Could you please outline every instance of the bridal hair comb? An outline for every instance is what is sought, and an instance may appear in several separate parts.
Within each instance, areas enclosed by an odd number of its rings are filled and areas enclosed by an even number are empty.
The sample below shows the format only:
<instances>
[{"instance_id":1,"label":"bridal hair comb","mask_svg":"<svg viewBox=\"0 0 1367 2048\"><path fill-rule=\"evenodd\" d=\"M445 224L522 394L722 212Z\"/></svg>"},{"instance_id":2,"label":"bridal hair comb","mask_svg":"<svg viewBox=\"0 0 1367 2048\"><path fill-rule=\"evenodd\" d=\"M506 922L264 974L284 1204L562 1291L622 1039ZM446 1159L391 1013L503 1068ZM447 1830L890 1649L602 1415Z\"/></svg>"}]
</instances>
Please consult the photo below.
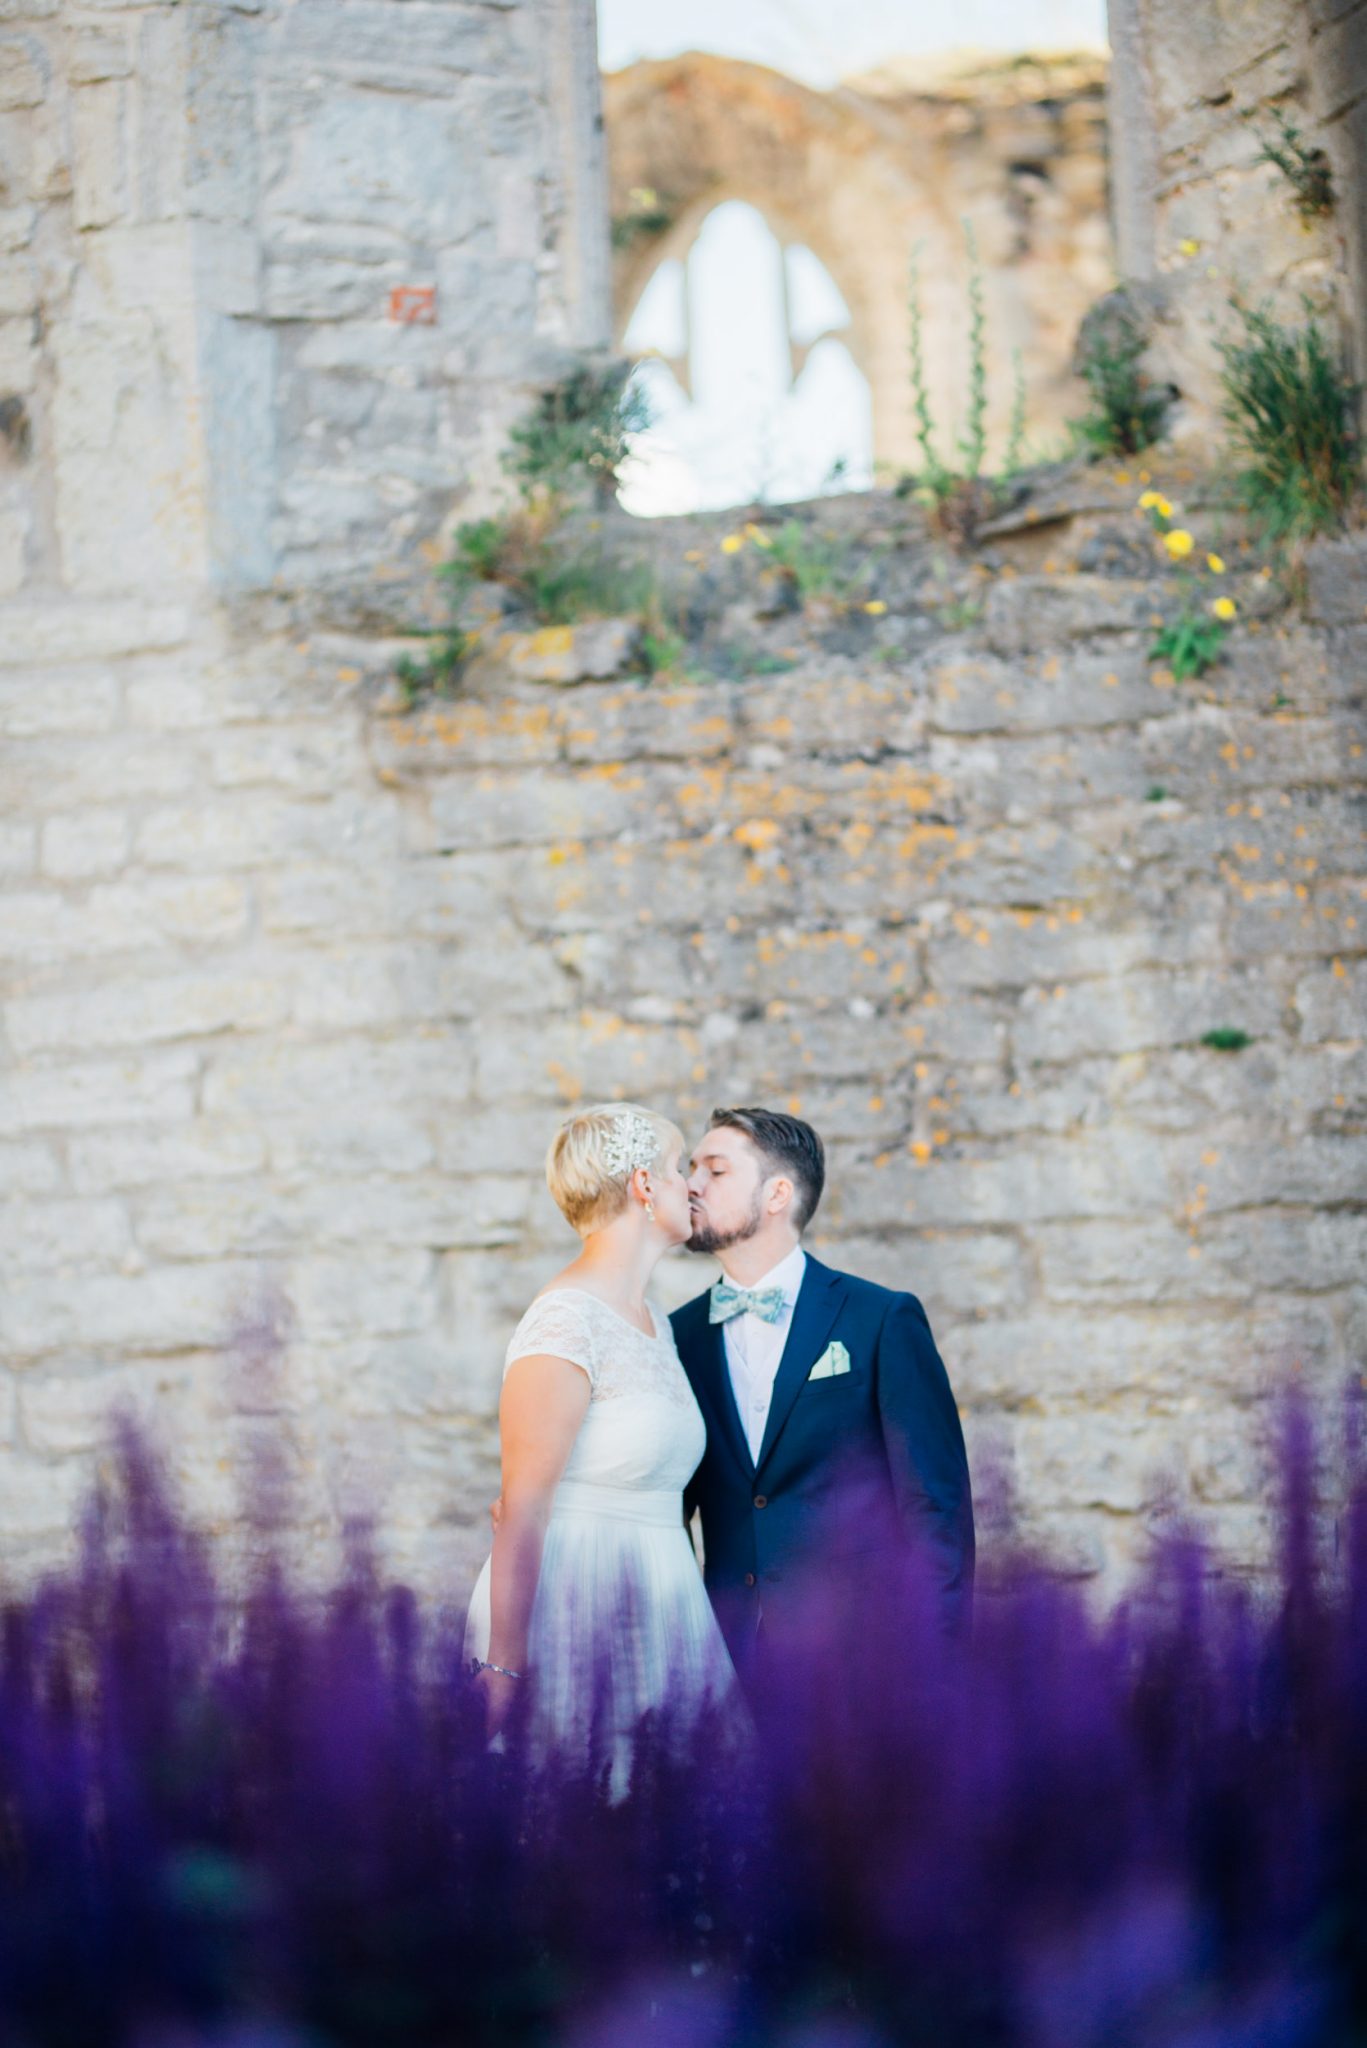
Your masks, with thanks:
<instances>
[{"instance_id":1,"label":"bridal hair comb","mask_svg":"<svg viewBox=\"0 0 1367 2048\"><path fill-rule=\"evenodd\" d=\"M611 1178L624 1177L641 1168L654 1165L660 1150L660 1137L649 1121L633 1109L619 1113L612 1119L605 1137L602 1157L605 1171Z\"/></svg>"}]
</instances>

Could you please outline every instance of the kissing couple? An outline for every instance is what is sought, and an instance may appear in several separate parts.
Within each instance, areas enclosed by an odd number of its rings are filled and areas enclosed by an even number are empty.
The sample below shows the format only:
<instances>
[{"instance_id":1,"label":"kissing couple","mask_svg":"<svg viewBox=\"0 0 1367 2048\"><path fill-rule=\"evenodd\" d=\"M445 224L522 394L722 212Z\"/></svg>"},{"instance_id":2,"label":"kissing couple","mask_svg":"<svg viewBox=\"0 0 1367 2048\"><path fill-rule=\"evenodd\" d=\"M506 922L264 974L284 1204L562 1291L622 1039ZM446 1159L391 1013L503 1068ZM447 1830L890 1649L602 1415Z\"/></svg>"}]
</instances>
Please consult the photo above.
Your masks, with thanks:
<instances>
[{"instance_id":1,"label":"kissing couple","mask_svg":"<svg viewBox=\"0 0 1367 2048\"><path fill-rule=\"evenodd\" d=\"M493 1545L472 1594L464 1640L492 1736L499 1736L525 1687L529 1751L609 1767L612 1796L628 1789L637 1724L652 1708L682 1737L714 1710L745 1723L739 1680L751 1684L807 1586L841 1580L868 1602L909 1551L919 1550L950 1628L965 1625L973 1586L974 1528L968 1467L957 1407L920 1300L827 1267L801 1247L825 1186L825 1151L816 1130L796 1117L757 1107L718 1109L691 1156L681 1131L663 1115L627 1102L576 1110L553 1136L546 1161L548 1187L583 1247L531 1302L507 1348L499 1413L502 1478ZM718 1259L724 1278L667 1318L648 1292L658 1259L678 1246ZM705 1564L700 1573L689 1529L698 1509Z\"/></svg>"}]
</instances>

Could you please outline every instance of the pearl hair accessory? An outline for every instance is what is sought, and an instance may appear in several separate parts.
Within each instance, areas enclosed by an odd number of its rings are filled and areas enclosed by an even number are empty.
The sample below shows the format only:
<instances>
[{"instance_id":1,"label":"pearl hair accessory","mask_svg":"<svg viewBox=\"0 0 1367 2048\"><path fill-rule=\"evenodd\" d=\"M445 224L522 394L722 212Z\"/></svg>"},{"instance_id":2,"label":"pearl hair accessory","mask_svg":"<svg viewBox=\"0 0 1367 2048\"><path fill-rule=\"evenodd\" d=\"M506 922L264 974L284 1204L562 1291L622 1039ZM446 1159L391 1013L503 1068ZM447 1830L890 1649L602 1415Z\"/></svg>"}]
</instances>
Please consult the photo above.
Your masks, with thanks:
<instances>
[{"instance_id":1,"label":"pearl hair accessory","mask_svg":"<svg viewBox=\"0 0 1367 2048\"><path fill-rule=\"evenodd\" d=\"M654 1164L659 1152L659 1139L652 1125L636 1111L624 1111L614 1118L607 1135L604 1150L604 1165L609 1175L615 1178Z\"/></svg>"}]
</instances>

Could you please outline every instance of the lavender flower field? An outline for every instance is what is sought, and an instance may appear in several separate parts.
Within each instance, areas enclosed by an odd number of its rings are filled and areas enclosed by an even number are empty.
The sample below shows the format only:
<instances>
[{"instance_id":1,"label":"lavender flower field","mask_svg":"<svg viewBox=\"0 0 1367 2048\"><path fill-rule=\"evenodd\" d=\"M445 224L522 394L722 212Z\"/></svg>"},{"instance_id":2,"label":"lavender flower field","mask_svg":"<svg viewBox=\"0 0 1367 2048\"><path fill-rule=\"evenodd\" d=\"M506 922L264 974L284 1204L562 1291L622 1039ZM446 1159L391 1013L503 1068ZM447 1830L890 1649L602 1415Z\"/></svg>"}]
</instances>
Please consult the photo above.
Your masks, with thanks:
<instances>
[{"instance_id":1,"label":"lavender flower field","mask_svg":"<svg viewBox=\"0 0 1367 2048\"><path fill-rule=\"evenodd\" d=\"M710 1743L688 1758L647 1728L631 1796L611 1805L590 1781L550 1780L487 1750L455 1634L377 1576L362 1553L329 1599L307 1598L270 1565L230 1600L137 1440L123 1439L120 1488L88 1521L78 1566L4 1605L0 1655L0 2045L17 2048L637 2048L1287 2048L1367 2042L1367 1487L1352 1430L1325 1416L1318 1446L1300 1408L1282 1436L1279 1571L1251 1589L1185 1536L1167 1543L1119 1611L1098 1618L1078 1590L1023 1559L980 1591L972 1642L948 1643L915 1576L862 1606L813 1603L803 1635L776 1657L756 1709L758 1742L740 1766Z\"/></svg>"}]
</instances>

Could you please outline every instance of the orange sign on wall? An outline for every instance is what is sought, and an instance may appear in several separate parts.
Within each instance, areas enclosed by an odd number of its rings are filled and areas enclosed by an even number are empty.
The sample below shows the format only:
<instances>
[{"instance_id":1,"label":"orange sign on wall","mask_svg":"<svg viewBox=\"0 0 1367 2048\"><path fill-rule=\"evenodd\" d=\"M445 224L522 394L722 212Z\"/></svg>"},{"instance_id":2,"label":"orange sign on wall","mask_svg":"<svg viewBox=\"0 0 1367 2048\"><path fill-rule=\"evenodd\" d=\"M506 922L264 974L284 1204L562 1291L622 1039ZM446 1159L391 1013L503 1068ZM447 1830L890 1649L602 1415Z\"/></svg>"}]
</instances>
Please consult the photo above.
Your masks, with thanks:
<instances>
[{"instance_id":1,"label":"orange sign on wall","mask_svg":"<svg viewBox=\"0 0 1367 2048\"><path fill-rule=\"evenodd\" d=\"M436 287L432 285L392 286L389 298L389 319L397 323L430 325L436 323Z\"/></svg>"}]
</instances>

